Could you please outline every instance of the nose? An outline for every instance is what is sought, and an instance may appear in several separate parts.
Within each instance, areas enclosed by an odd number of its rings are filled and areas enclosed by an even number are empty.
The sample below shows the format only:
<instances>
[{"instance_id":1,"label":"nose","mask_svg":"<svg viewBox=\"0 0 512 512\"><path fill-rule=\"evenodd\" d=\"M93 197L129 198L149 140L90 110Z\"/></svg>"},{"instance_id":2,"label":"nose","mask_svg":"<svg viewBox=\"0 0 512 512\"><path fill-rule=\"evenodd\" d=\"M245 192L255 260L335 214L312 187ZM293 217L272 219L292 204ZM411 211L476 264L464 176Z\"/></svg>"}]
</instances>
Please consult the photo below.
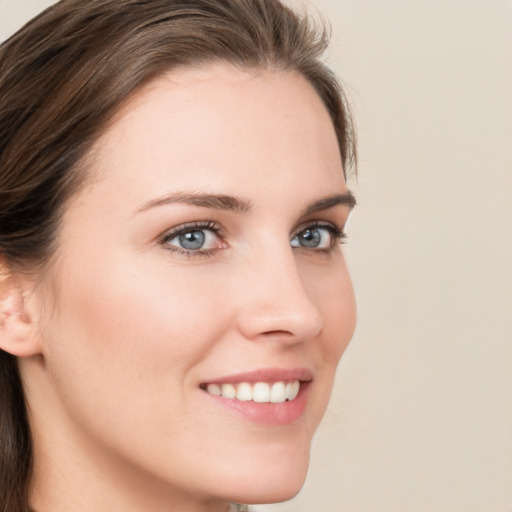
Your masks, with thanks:
<instances>
[{"instance_id":1,"label":"nose","mask_svg":"<svg viewBox=\"0 0 512 512\"><path fill-rule=\"evenodd\" d=\"M315 338L323 328L323 319L320 311L309 293L297 266L292 248L289 246L280 251L265 251L265 256L260 254L245 266L245 277L238 283L244 288L240 298L238 318L238 326L245 338L252 340L267 340L271 339L290 344L303 342Z\"/></svg>"}]
</instances>

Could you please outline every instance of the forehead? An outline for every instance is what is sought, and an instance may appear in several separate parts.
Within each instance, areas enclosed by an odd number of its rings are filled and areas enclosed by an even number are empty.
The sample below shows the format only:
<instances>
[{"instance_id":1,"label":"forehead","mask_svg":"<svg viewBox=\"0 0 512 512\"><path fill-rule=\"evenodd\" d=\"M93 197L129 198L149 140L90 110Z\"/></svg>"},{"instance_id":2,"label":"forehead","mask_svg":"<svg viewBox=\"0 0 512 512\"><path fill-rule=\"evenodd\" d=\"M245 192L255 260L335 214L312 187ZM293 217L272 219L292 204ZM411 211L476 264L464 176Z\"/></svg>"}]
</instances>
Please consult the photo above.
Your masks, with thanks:
<instances>
[{"instance_id":1,"label":"forehead","mask_svg":"<svg viewBox=\"0 0 512 512\"><path fill-rule=\"evenodd\" d=\"M216 63L207 66L175 70L155 80L143 88L124 105L94 149L94 168L117 189L121 183L140 183L135 193L157 194L178 189L219 188L226 194L236 185L235 194L244 193L240 188L245 183L249 192L256 187L278 186L299 177L305 190L321 181L325 183L325 192L332 193L332 187L345 188L338 144L330 118L321 100L306 79L294 72L259 70L243 70L226 64Z\"/></svg>"}]
</instances>

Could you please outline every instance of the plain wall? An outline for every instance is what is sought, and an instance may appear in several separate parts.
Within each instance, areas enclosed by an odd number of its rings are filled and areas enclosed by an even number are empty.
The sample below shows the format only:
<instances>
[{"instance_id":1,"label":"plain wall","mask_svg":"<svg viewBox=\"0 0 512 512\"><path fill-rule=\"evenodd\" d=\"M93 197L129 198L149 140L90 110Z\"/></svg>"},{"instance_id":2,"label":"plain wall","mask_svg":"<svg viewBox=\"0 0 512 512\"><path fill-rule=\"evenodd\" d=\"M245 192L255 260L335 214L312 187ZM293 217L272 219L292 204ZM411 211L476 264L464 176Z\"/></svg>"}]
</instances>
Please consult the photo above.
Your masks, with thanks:
<instances>
[{"instance_id":1,"label":"plain wall","mask_svg":"<svg viewBox=\"0 0 512 512\"><path fill-rule=\"evenodd\" d=\"M359 135L359 180L351 184L359 203L350 228L351 239L346 250L357 293L360 322L354 339L342 360L329 409L314 443L310 475L302 493L290 503L257 508L269 512L512 512L512 194L512 1L506 0L305 0L295 5L311 4L332 21L334 43L328 60L342 77L352 101ZM41 0L0 0L0 38L7 36L50 2Z\"/></svg>"}]
</instances>

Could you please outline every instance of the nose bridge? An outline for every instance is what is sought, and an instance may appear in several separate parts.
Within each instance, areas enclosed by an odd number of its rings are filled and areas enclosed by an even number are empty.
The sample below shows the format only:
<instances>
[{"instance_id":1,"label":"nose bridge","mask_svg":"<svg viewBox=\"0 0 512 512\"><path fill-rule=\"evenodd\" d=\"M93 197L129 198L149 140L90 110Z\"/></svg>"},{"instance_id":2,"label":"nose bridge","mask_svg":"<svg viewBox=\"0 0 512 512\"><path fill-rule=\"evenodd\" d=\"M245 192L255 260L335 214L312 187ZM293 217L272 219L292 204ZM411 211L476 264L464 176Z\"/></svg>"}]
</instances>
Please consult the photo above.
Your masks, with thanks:
<instances>
[{"instance_id":1,"label":"nose bridge","mask_svg":"<svg viewBox=\"0 0 512 512\"><path fill-rule=\"evenodd\" d=\"M266 245L266 250L254 255L247 267L249 274L245 280L244 300L242 301L239 322L240 328L247 337L253 339L262 336L267 337L273 335L292 342L305 341L314 337L320 332L323 322L320 311L310 296L299 271L293 251L289 244L275 245Z\"/></svg>"}]
</instances>

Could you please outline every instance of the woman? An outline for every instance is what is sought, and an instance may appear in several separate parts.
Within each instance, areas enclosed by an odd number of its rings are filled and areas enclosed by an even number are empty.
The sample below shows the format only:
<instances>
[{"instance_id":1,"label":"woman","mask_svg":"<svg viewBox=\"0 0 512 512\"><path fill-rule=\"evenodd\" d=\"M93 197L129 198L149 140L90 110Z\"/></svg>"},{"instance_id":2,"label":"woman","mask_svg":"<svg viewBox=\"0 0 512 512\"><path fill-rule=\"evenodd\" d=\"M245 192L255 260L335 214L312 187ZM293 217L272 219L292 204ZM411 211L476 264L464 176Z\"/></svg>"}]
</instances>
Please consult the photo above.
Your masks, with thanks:
<instances>
[{"instance_id":1,"label":"woman","mask_svg":"<svg viewBox=\"0 0 512 512\"><path fill-rule=\"evenodd\" d=\"M0 504L3 511L227 511L230 502L265 503L286 500L298 492L306 476L311 438L327 405L336 366L354 331L355 315L353 292L339 245L354 200L344 176L355 154L345 100L335 79L319 59L327 38L276 0L145 0L63 0L34 19L2 46L0 53L0 416Z\"/></svg>"}]
</instances>

